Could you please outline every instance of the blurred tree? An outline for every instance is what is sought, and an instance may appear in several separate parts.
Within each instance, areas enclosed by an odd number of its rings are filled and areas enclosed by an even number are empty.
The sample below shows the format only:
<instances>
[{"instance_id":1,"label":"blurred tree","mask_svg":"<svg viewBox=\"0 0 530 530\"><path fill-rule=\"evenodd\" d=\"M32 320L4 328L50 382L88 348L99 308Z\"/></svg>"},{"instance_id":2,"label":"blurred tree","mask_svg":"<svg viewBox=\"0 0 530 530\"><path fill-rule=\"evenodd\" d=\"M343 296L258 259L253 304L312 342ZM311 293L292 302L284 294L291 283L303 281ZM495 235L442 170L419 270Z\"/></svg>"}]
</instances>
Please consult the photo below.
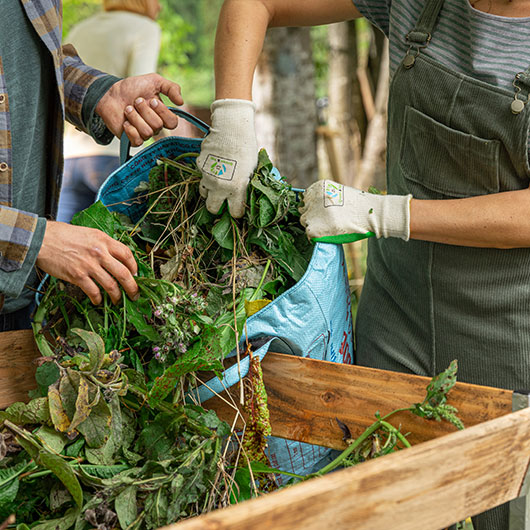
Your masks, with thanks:
<instances>
[{"instance_id":1,"label":"blurred tree","mask_svg":"<svg viewBox=\"0 0 530 530\"><path fill-rule=\"evenodd\" d=\"M317 119L315 85L315 67L313 61L311 34L309 28L273 28L267 32L264 48L258 63L253 86L253 97L257 106L256 127L259 145L266 148L274 163L291 184L298 187L307 187L318 178L318 168L316 152L316 133Z\"/></svg>"},{"instance_id":2,"label":"blurred tree","mask_svg":"<svg viewBox=\"0 0 530 530\"><path fill-rule=\"evenodd\" d=\"M209 105L213 99L214 91L213 53L216 25L220 8L223 0L160 0L162 9L158 20L162 29L162 40L158 72L164 76L181 84L186 102L193 105ZM102 7L102 0L63 0L63 36L67 36L70 29L73 25L99 11Z\"/></svg>"},{"instance_id":3,"label":"blurred tree","mask_svg":"<svg viewBox=\"0 0 530 530\"><path fill-rule=\"evenodd\" d=\"M78 22L98 12L101 8L101 0L63 0L63 38L67 35L71 27Z\"/></svg>"}]
</instances>

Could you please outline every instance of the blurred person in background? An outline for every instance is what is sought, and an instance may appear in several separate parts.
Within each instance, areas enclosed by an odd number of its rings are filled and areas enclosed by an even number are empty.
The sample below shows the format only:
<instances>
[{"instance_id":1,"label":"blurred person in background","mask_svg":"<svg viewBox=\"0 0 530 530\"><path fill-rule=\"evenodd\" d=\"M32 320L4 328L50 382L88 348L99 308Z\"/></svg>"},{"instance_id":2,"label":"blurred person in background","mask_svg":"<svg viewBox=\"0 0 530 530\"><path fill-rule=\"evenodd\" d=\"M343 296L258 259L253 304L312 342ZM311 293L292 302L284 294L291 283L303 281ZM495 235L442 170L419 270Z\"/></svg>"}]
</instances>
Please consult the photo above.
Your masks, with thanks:
<instances>
[{"instance_id":1,"label":"blurred person in background","mask_svg":"<svg viewBox=\"0 0 530 530\"><path fill-rule=\"evenodd\" d=\"M118 77L127 77L156 72L161 40L161 29L156 21L161 9L159 0L102 0L104 10L74 25L64 41L73 45L84 62L98 69ZM58 221L69 222L75 213L88 207L94 202L98 189L104 181L119 165L119 151L120 141L116 137L109 145L100 145L89 136L68 124L66 128L64 149L65 159L64 177L57 218Z\"/></svg>"}]
</instances>

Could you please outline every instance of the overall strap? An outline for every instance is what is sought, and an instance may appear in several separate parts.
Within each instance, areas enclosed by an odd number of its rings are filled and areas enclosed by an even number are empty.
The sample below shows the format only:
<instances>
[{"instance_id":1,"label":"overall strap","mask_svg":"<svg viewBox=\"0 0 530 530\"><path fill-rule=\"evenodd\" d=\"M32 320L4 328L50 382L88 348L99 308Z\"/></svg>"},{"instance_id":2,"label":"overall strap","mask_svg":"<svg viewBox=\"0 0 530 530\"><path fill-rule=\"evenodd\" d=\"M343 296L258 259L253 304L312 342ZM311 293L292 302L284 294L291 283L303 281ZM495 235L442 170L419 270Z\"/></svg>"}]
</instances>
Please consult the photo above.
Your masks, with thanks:
<instances>
[{"instance_id":1,"label":"overall strap","mask_svg":"<svg viewBox=\"0 0 530 530\"><path fill-rule=\"evenodd\" d=\"M424 6L413 30L408 33L405 38L409 45L406 55L403 60L403 65L407 70L414 66L416 59L420 52L420 49L427 46L431 39L432 33L434 28L444 0L425 0Z\"/></svg>"},{"instance_id":2,"label":"overall strap","mask_svg":"<svg viewBox=\"0 0 530 530\"><path fill-rule=\"evenodd\" d=\"M421 45L425 45L429 42L440 11L445 0L426 0L425 4L419 17L414 29L406 35L406 40Z\"/></svg>"}]
</instances>

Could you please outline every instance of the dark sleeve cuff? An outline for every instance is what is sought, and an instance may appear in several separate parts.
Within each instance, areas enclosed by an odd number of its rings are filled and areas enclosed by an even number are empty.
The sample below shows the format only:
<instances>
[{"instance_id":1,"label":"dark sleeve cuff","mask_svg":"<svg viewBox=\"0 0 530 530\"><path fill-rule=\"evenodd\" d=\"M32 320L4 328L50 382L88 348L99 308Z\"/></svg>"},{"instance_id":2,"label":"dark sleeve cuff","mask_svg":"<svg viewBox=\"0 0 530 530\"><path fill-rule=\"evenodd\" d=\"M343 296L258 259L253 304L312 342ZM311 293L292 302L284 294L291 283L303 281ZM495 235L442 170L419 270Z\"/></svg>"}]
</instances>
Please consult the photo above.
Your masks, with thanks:
<instances>
[{"instance_id":1,"label":"dark sleeve cuff","mask_svg":"<svg viewBox=\"0 0 530 530\"><path fill-rule=\"evenodd\" d=\"M95 109L99 101L110 88L115 83L121 79L117 77L109 75L96 79L90 86L83 102L82 113L82 120L87 130L94 140L99 144L106 145L110 143L114 137L110 130L106 126L102 118L96 114Z\"/></svg>"}]
</instances>

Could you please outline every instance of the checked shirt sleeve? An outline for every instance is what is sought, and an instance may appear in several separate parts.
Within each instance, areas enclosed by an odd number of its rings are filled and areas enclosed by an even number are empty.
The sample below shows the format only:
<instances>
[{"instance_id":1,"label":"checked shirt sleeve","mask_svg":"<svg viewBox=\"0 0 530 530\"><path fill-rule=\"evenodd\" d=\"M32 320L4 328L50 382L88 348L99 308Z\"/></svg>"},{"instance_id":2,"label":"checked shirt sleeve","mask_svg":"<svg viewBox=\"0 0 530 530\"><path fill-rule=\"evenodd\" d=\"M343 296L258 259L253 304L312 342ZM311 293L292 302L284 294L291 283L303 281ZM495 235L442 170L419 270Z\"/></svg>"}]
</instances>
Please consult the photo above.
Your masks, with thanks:
<instances>
[{"instance_id":1,"label":"checked shirt sleeve","mask_svg":"<svg viewBox=\"0 0 530 530\"><path fill-rule=\"evenodd\" d=\"M43 239L46 226L46 219L37 217L35 214L0 205L0 293L13 297L19 296L35 263Z\"/></svg>"},{"instance_id":2,"label":"checked shirt sleeve","mask_svg":"<svg viewBox=\"0 0 530 530\"><path fill-rule=\"evenodd\" d=\"M9 272L20 269L30 246L37 224L38 219L37 215L8 207L2 206L0 209L0 269L4 271Z\"/></svg>"},{"instance_id":3,"label":"checked shirt sleeve","mask_svg":"<svg viewBox=\"0 0 530 530\"><path fill-rule=\"evenodd\" d=\"M112 140L113 136L107 128L101 118L95 114L95 108L99 100L105 93L119 78L106 74L83 63L72 44L67 44L62 47L63 57L65 105L66 119L80 130L92 136L98 143L107 144Z\"/></svg>"}]
</instances>

